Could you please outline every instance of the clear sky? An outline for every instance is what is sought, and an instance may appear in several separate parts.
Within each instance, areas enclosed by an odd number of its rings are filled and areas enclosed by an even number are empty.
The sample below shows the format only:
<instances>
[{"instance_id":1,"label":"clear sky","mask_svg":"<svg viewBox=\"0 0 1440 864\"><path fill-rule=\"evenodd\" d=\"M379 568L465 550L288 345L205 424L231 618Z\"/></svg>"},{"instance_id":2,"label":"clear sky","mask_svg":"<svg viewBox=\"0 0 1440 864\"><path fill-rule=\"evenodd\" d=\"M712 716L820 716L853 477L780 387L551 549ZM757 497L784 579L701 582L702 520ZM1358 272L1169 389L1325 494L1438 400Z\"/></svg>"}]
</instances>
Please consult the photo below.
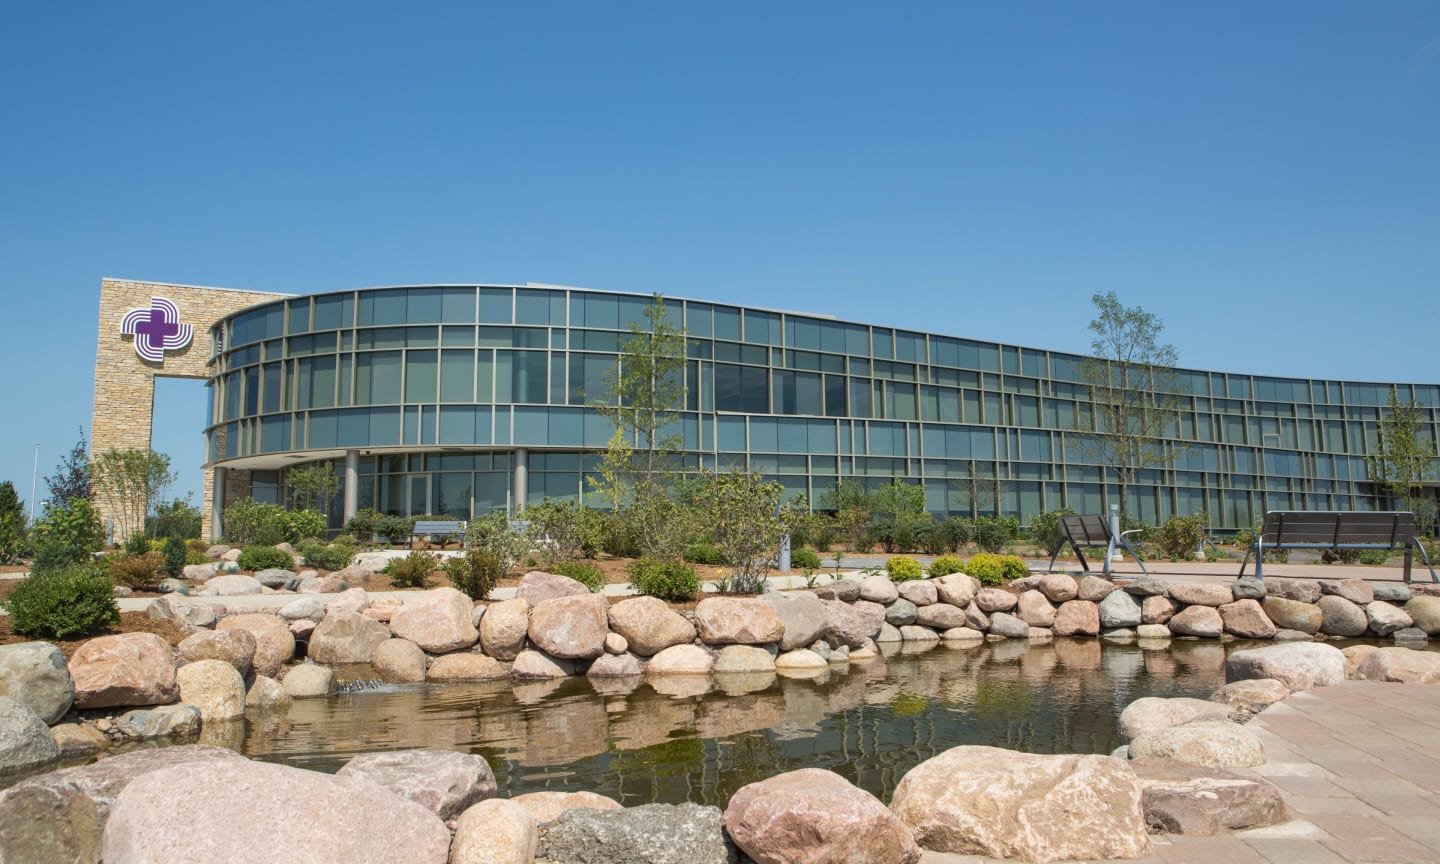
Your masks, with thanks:
<instances>
[{"instance_id":1,"label":"clear sky","mask_svg":"<svg viewBox=\"0 0 1440 864\"><path fill-rule=\"evenodd\" d=\"M300 293L359 286L446 281L548 282L732 301L1056 349L1087 351L1091 294L1108 290L1161 316L1183 365L1268 374L1440 382L1440 1L1163 3L824 3L285 3L9 3L0 30L0 309L4 319L0 472L28 499L35 443L43 479L89 421L98 288L102 276ZM161 387L155 444L183 468L181 490L199 490L203 386L193 381Z\"/></svg>"}]
</instances>

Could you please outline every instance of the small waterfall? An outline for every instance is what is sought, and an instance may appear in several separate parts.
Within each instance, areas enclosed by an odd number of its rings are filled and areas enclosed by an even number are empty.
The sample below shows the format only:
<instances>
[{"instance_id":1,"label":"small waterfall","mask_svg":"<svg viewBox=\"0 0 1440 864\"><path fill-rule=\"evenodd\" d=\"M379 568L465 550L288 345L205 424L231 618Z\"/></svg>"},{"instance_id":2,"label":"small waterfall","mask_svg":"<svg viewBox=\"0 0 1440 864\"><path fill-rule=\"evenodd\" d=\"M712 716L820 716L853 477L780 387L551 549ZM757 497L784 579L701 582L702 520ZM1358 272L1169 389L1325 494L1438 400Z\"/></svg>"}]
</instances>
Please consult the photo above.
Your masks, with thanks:
<instances>
[{"instance_id":1,"label":"small waterfall","mask_svg":"<svg viewBox=\"0 0 1440 864\"><path fill-rule=\"evenodd\" d=\"M376 678L369 679L354 679L346 681L341 681L337 683L337 693L350 693L379 690L386 686L385 682Z\"/></svg>"}]
</instances>

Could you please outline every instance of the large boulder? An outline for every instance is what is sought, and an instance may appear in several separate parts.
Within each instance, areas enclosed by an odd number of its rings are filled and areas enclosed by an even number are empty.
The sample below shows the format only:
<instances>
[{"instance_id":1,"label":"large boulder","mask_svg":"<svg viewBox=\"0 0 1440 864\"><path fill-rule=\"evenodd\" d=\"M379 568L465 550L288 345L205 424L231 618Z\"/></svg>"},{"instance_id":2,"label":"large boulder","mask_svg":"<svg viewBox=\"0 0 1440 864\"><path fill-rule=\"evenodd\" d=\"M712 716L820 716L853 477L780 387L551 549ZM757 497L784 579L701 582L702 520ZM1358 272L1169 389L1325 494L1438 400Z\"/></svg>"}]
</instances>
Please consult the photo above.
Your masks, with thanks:
<instances>
[{"instance_id":1,"label":"large boulder","mask_svg":"<svg viewBox=\"0 0 1440 864\"><path fill-rule=\"evenodd\" d=\"M442 750L410 750L405 751L362 754L351 759L337 772L337 776L356 778L374 783L424 807L446 821L456 818L474 803L496 796L497 785L490 766L483 756Z\"/></svg>"},{"instance_id":2,"label":"large boulder","mask_svg":"<svg viewBox=\"0 0 1440 864\"><path fill-rule=\"evenodd\" d=\"M1219 638L1224 632L1223 619L1216 607L1204 605L1194 605L1186 607L1168 621L1168 627L1174 634L1204 638Z\"/></svg>"},{"instance_id":3,"label":"large boulder","mask_svg":"<svg viewBox=\"0 0 1440 864\"><path fill-rule=\"evenodd\" d=\"M938 602L938 590L934 582L927 580L912 580L900 583L897 587L899 595L918 607Z\"/></svg>"},{"instance_id":4,"label":"large boulder","mask_svg":"<svg viewBox=\"0 0 1440 864\"><path fill-rule=\"evenodd\" d=\"M1028 639L1030 630L1029 625L1021 619L1008 613L998 612L991 616L989 631L990 635L1011 639Z\"/></svg>"},{"instance_id":5,"label":"large boulder","mask_svg":"<svg viewBox=\"0 0 1440 864\"><path fill-rule=\"evenodd\" d=\"M1143 623L1141 606L1128 591L1113 591L1098 603L1102 628L1107 629L1136 627Z\"/></svg>"},{"instance_id":6,"label":"large boulder","mask_svg":"<svg viewBox=\"0 0 1440 864\"><path fill-rule=\"evenodd\" d=\"M692 643L696 637L696 627L663 601L655 597L639 596L620 601L608 609L609 627L628 641L629 649L642 656L651 656L671 646ZM764 599L774 609L790 605L790 601L778 603L772 601L772 595L766 595Z\"/></svg>"},{"instance_id":7,"label":"large boulder","mask_svg":"<svg viewBox=\"0 0 1440 864\"><path fill-rule=\"evenodd\" d=\"M1039 577L1038 588L1051 602L1059 604L1078 598L1079 588L1078 583L1072 576L1062 573L1046 573Z\"/></svg>"},{"instance_id":8,"label":"large boulder","mask_svg":"<svg viewBox=\"0 0 1440 864\"><path fill-rule=\"evenodd\" d=\"M256 675L251 683L246 695L245 706L247 710L266 711L273 711L290 706L293 700L284 690L281 684L274 679L261 675Z\"/></svg>"},{"instance_id":9,"label":"large boulder","mask_svg":"<svg viewBox=\"0 0 1440 864\"><path fill-rule=\"evenodd\" d=\"M608 653L597 659L592 663L586 673L586 678L623 678L642 675L645 670L644 661L637 655L628 651L621 654L614 654Z\"/></svg>"},{"instance_id":10,"label":"large boulder","mask_svg":"<svg viewBox=\"0 0 1440 864\"><path fill-rule=\"evenodd\" d=\"M203 591L207 594L212 594L222 596L238 596L262 594L265 587L253 577L241 574L225 574L213 578L204 583Z\"/></svg>"},{"instance_id":11,"label":"large boulder","mask_svg":"<svg viewBox=\"0 0 1440 864\"><path fill-rule=\"evenodd\" d=\"M45 642L25 642L0 646L0 698L9 698L27 706L47 724L57 723L70 708L74 699L74 684L64 654L55 646Z\"/></svg>"},{"instance_id":12,"label":"large boulder","mask_svg":"<svg viewBox=\"0 0 1440 864\"><path fill-rule=\"evenodd\" d=\"M852 785L848 780L828 770L811 768L788 772L742 787L732 796L725 814L725 825L733 842L757 864L819 864L823 862L892 862L896 864L914 864L922 853L907 827L874 796Z\"/></svg>"},{"instance_id":13,"label":"large boulder","mask_svg":"<svg viewBox=\"0 0 1440 864\"><path fill-rule=\"evenodd\" d=\"M1178 760L1187 764L1216 768L1247 768L1262 764L1266 761L1264 746L1259 737L1245 727L1226 720L1201 720L1157 730L1140 735L1129 743L1130 758L1160 757Z\"/></svg>"},{"instance_id":14,"label":"large boulder","mask_svg":"<svg viewBox=\"0 0 1440 864\"><path fill-rule=\"evenodd\" d=\"M296 599L282 607L278 611L279 616L287 621L308 620L319 622L323 620L327 611L326 606L316 597L307 596ZM349 611L363 611L363 609L350 609Z\"/></svg>"},{"instance_id":15,"label":"large boulder","mask_svg":"<svg viewBox=\"0 0 1440 864\"><path fill-rule=\"evenodd\" d=\"M570 810L540 827L541 846L548 860L557 864L734 864L739 858L725 837L721 811L716 807L686 803L681 805L651 804L611 811L584 809Z\"/></svg>"},{"instance_id":16,"label":"large boulder","mask_svg":"<svg viewBox=\"0 0 1440 864\"><path fill-rule=\"evenodd\" d=\"M613 799L586 791L571 792L543 791L515 796L509 800L527 810L538 824L542 825L558 818L568 811L578 809L612 811L621 809L621 805Z\"/></svg>"},{"instance_id":17,"label":"large boulder","mask_svg":"<svg viewBox=\"0 0 1440 864\"><path fill-rule=\"evenodd\" d=\"M1319 686L1328 686L1338 684L1345 680L1345 658L1341 651L1333 646L1316 643L1288 643L1232 652L1226 660L1226 681L1231 682L1248 679L1271 678L1278 680L1293 692Z\"/></svg>"},{"instance_id":18,"label":"large boulder","mask_svg":"<svg viewBox=\"0 0 1440 864\"><path fill-rule=\"evenodd\" d=\"M161 769L139 776L119 793L104 831L103 858L107 864L192 860L196 858L197 830L204 831L204 860L209 864L302 860L364 861L370 864L446 864L451 839L443 822L431 811L371 782L248 760L218 760Z\"/></svg>"},{"instance_id":19,"label":"large boulder","mask_svg":"<svg viewBox=\"0 0 1440 864\"><path fill-rule=\"evenodd\" d=\"M1078 582L1078 599L1086 600L1097 603L1116 590L1116 586L1108 580L1092 574L1084 574Z\"/></svg>"},{"instance_id":20,"label":"large boulder","mask_svg":"<svg viewBox=\"0 0 1440 864\"><path fill-rule=\"evenodd\" d=\"M528 810L510 800L491 798L475 804L462 813L457 821L448 864L531 864L535 860L538 843L538 827L535 819Z\"/></svg>"},{"instance_id":21,"label":"large boulder","mask_svg":"<svg viewBox=\"0 0 1440 864\"><path fill-rule=\"evenodd\" d=\"M968 625L968 619L965 610L961 608L948 603L938 602L917 609L913 622L921 626L943 629L947 629Z\"/></svg>"},{"instance_id":22,"label":"large boulder","mask_svg":"<svg viewBox=\"0 0 1440 864\"><path fill-rule=\"evenodd\" d=\"M246 687L240 672L227 661L216 659L205 659L183 665L177 672L176 677L182 701L196 707L199 711L203 722L222 721L244 717Z\"/></svg>"},{"instance_id":23,"label":"large boulder","mask_svg":"<svg viewBox=\"0 0 1440 864\"><path fill-rule=\"evenodd\" d=\"M530 642L552 656L568 659L593 659L604 653L605 638L608 634L608 600L600 594L587 594L558 597L537 602L531 608L528 632Z\"/></svg>"},{"instance_id":24,"label":"large boulder","mask_svg":"<svg viewBox=\"0 0 1440 864\"><path fill-rule=\"evenodd\" d=\"M479 623L479 641L485 653L499 660L514 660L524 647L529 628L529 602L518 598L489 605Z\"/></svg>"},{"instance_id":25,"label":"large boulder","mask_svg":"<svg viewBox=\"0 0 1440 864\"><path fill-rule=\"evenodd\" d=\"M860 599L887 605L895 601L900 594L895 584L888 576L877 574L862 579L860 585Z\"/></svg>"},{"instance_id":26,"label":"large boulder","mask_svg":"<svg viewBox=\"0 0 1440 864\"><path fill-rule=\"evenodd\" d=\"M516 656L511 668L511 673L514 677L522 679L550 679L567 677L577 674L576 662L562 658L557 658L535 649L526 649Z\"/></svg>"},{"instance_id":27,"label":"large boulder","mask_svg":"<svg viewBox=\"0 0 1440 864\"><path fill-rule=\"evenodd\" d=\"M189 762L244 761L242 756L228 749L199 745L181 745L137 750L78 767L64 769L25 779L0 795L0 861L34 864L100 864L102 834L114 800L132 780L149 772ZM182 854L174 860L187 860L190 856Z\"/></svg>"},{"instance_id":28,"label":"large boulder","mask_svg":"<svg viewBox=\"0 0 1440 864\"><path fill-rule=\"evenodd\" d=\"M1308 604L1315 604L1321 595L1322 591L1319 583L1307 580L1300 580L1273 578L1266 581L1265 585L1268 595L1303 603Z\"/></svg>"},{"instance_id":29,"label":"large boulder","mask_svg":"<svg viewBox=\"0 0 1440 864\"><path fill-rule=\"evenodd\" d=\"M369 594L362 588L356 587L343 590L327 602L324 607L327 614L332 612L345 611L357 613L363 613L370 605Z\"/></svg>"},{"instance_id":30,"label":"large boulder","mask_svg":"<svg viewBox=\"0 0 1440 864\"><path fill-rule=\"evenodd\" d=\"M1200 605L1217 607L1233 601L1233 593L1230 585L1219 585L1211 583L1199 583L1177 582L1170 585L1169 598L1183 605Z\"/></svg>"},{"instance_id":31,"label":"large boulder","mask_svg":"<svg viewBox=\"0 0 1440 864\"><path fill-rule=\"evenodd\" d=\"M1124 591L1136 597L1161 596L1167 596L1171 586L1171 582L1150 577L1143 577L1133 579L1125 583L1122 587Z\"/></svg>"},{"instance_id":32,"label":"large boulder","mask_svg":"<svg viewBox=\"0 0 1440 864\"><path fill-rule=\"evenodd\" d=\"M1411 626L1413 622L1410 616L1402 609L1385 602L1376 600L1366 605L1365 610L1370 630L1378 636L1384 637L1400 630Z\"/></svg>"},{"instance_id":33,"label":"large boulder","mask_svg":"<svg viewBox=\"0 0 1440 864\"><path fill-rule=\"evenodd\" d=\"M968 605L976 596L981 589L981 583L972 576L962 573L953 573L931 580L935 586L939 601L962 608Z\"/></svg>"},{"instance_id":34,"label":"large boulder","mask_svg":"<svg viewBox=\"0 0 1440 864\"><path fill-rule=\"evenodd\" d=\"M918 607L902 597L898 597L885 608L885 621L892 626L897 627L913 624L916 620Z\"/></svg>"},{"instance_id":35,"label":"large boulder","mask_svg":"<svg viewBox=\"0 0 1440 864\"><path fill-rule=\"evenodd\" d=\"M445 653L465 648L475 644L480 635L472 621L473 603L468 596L453 587L432 589L419 596L407 599L406 603L392 615L388 629L397 637L408 639L429 653Z\"/></svg>"},{"instance_id":36,"label":"large boulder","mask_svg":"<svg viewBox=\"0 0 1440 864\"><path fill-rule=\"evenodd\" d=\"M229 664L243 677L250 675L257 647L255 638L248 630L231 630L220 631L201 630L181 641L177 649L181 659L187 663L193 663L205 660L220 660Z\"/></svg>"},{"instance_id":37,"label":"large boulder","mask_svg":"<svg viewBox=\"0 0 1440 864\"><path fill-rule=\"evenodd\" d=\"M989 587L984 587L974 593L973 601L980 611L987 613L1006 612L1014 609L1018 602L1017 595L1001 588Z\"/></svg>"},{"instance_id":38,"label":"large boulder","mask_svg":"<svg viewBox=\"0 0 1440 864\"><path fill-rule=\"evenodd\" d=\"M124 737L133 741L151 741L162 739L180 741L193 740L200 732L202 721L199 709L192 705L181 703L132 710L120 716L115 722L115 727Z\"/></svg>"},{"instance_id":39,"label":"large boulder","mask_svg":"<svg viewBox=\"0 0 1440 864\"><path fill-rule=\"evenodd\" d=\"M734 673L754 673L773 672L776 667L776 659L764 648L747 645L729 645L722 648L715 656L711 671L717 674Z\"/></svg>"},{"instance_id":40,"label":"large boulder","mask_svg":"<svg viewBox=\"0 0 1440 864\"><path fill-rule=\"evenodd\" d=\"M293 590L298 583L296 572L286 569L276 568L270 568L255 573L254 578L265 588Z\"/></svg>"},{"instance_id":41,"label":"large boulder","mask_svg":"<svg viewBox=\"0 0 1440 864\"><path fill-rule=\"evenodd\" d=\"M1265 582L1254 576L1243 576L1235 580L1231 585L1232 595L1235 600L1253 599L1258 601L1267 596L1267 588Z\"/></svg>"},{"instance_id":42,"label":"large boulder","mask_svg":"<svg viewBox=\"0 0 1440 864\"><path fill-rule=\"evenodd\" d=\"M0 697L0 776L11 773L32 770L60 758L59 748L45 721L26 704L7 697Z\"/></svg>"},{"instance_id":43,"label":"large boulder","mask_svg":"<svg viewBox=\"0 0 1440 864\"><path fill-rule=\"evenodd\" d=\"M825 638L830 642L845 645L852 648L862 648L865 642L879 633L883 618L878 622L856 610L854 606L841 600L822 600L826 615L826 625Z\"/></svg>"},{"instance_id":44,"label":"large boulder","mask_svg":"<svg viewBox=\"0 0 1440 864\"><path fill-rule=\"evenodd\" d=\"M390 628L360 613L349 611L331 611L310 635L307 652L307 656L319 663L331 664L370 663L376 648L391 638Z\"/></svg>"},{"instance_id":45,"label":"large boulder","mask_svg":"<svg viewBox=\"0 0 1440 864\"><path fill-rule=\"evenodd\" d=\"M337 684L333 672L329 667L307 662L292 667L287 670L281 682L282 688L292 699L325 697L337 692Z\"/></svg>"},{"instance_id":46,"label":"large boulder","mask_svg":"<svg viewBox=\"0 0 1440 864\"><path fill-rule=\"evenodd\" d=\"M1323 596L1337 596L1362 607L1376 599L1374 589L1370 583L1360 578L1353 578L1341 580L1320 580L1318 584Z\"/></svg>"},{"instance_id":47,"label":"large boulder","mask_svg":"<svg viewBox=\"0 0 1440 864\"><path fill-rule=\"evenodd\" d=\"M903 777L894 793L891 809L911 830L918 844L929 850L1040 862L1075 859L1140 857L1150 846L1141 805L1141 783L1125 763L1105 756L1056 756L1029 754L989 747L960 745L921 763Z\"/></svg>"},{"instance_id":48,"label":"large boulder","mask_svg":"<svg viewBox=\"0 0 1440 864\"><path fill-rule=\"evenodd\" d=\"M1223 769L1196 766L1170 759L1144 757L1128 763L1139 779L1143 788L1142 803L1147 824L1155 833L1194 835L1214 835L1227 831L1261 827L1286 821L1289 814L1278 787L1263 778L1243 776Z\"/></svg>"},{"instance_id":49,"label":"large boulder","mask_svg":"<svg viewBox=\"0 0 1440 864\"><path fill-rule=\"evenodd\" d=\"M1404 605L1416 595L1407 585L1399 583L1379 583L1371 586L1374 600L1380 600L1397 605Z\"/></svg>"},{"instance_id":50,"label":"large boulder","mask_svg":"<svg viewBox=\"0 0 1440 864\"><path fill-rule=\"evenodd\" d=\"M509 677L509 671L499 660L476 652L458 652L435 658L425 673L425 680L436 682L480 681L505 679Z\"/></svg>"},{"instance_id":51,"label":"large boulder","mask_svg":"<svg viewBox=\"0 0 1440 864\"><path fill-rule=\"evenodd\" d=\"M651 676L668 675L689 675L693 674L706 675L712 671L714 659L710 652L699 646L686 644L672 646L661 651L651 658L647 667L647 674Z\"/></svg>"},{"instance_id":52,"label":"large boulder","mask_svg":"<svg viewBox=\"0 0 1440 864\"><path fill-rule=\"evenodd\" d=\"M1430 636L1440 635L1440 597L1422 595L1413 597L1404 603L1404 612L1411 617L1413 626L1425 631Z\"/></svg>"},{"instance_id":53,"label":"large boulder","mask_svg":"<svg viewBox=\"0 0 1440 864\"><path fill-rule=\"evenodd\" d=\"M1319 606L1309 603L1273 595L1266 597L1262 603L1263 608L1267 615L1275 624L1277 628L1294 630L1310 634L1318 632L1323 621L1323 614Z\"/></svg>"},{"instance_id":54,"label":"large boulder","mask_svg":"<svg viewBox=\"0 0 1440 864\"><path fill-rule=\"evenodd\" d=\"M517 588L516 598L525 600L532 605L544 600L567 596L578 596L590 593L588 588L578 581L567 577L542 571L531 571L521 578Z\"/></svg>"},{"instance_id":55,"label":"large boulder","mask_svg":"<svg viewBox=\"0 0 1440 864\"><path fill-rule=\"evenodd\" d=\"M779 617L771 607L759 599L716 597L701 600L694 611L700 639L708 645L739 644L758 645L781 641L784 634L784 626Z\"/></svg>"},{"instance_id":56,"label":"large boulder","mask_svg":"<svg viewBox=\"0 0 1440 864\"><path fill-rule=\"evenodd\" d=\"M98 637L83 644L72 656L69 667L74 686L74 706L81 709L168 704L177 700L179 694L170 645L160 635L137 632Z\"/></svg>"},{"instance_id":57,"label":"large boulder","mask_svg":"<svg viewBox=\"0 0 1440 864\"><path fill-rule=\"evenodd\" d=\"M421 683L425 681L427 668L427 658L422 649L408 640L392 638L375 645L370 662L382 681L393 684L404 684Z\"/></svg>"},{"instance_id":58,"label":"large boulder","mask_svg":"<svg viewBox=\"0 0 1440 864\"><path fill-rule=\"evenodd\" d=\"M1354 677L1361 679L1412 684L1431 684L1440 681L1440 654L1403 647L1383 647L1369 653L1356 668Z\"/></svg>"},{"instance_id":59,"label":"large boulder","mask_svg":"<svg viewBox=\"0 0 1440 864\"><path fill-rule=\"evenodd\" d=\"M1160 595L1145 597L1141 602L1143 624L1165 624L1180 610L1181 605L1168 597Z\"/></svg>"},{"instance_id":60,"label":"large boulder","mask_svg":"<svg viewBox=\"0 0 1440 864\"><path fill-rule=\"evenodd\" d=\"M1033 589L1021 593L1017 607L1016 615L1032 627L1051 627L1054 623L1056 611L1044 593L1039 590ZM958 624L951 624L947 626L961 626Z\"/></svg>"},{"instance_id":61,"label":"large boulder","mask_svg":"<svg viewBox=\"0 0 1440 864\"><path fill-rule=\"evenodd\" d=\"M1257 599L1247 598L1224 604L1218 608L1225 632L1242 638L1255 639L1270 639L1275 635L1277 628L1267 615Z\"/></svg>"},{"instance_id":62,"label":"large boulder","mask_svg":"<svg viewBox=\"0 0 1440 864\"><path fill-rule=\"evenodd\" d=\"M1129 704L1121 713L1119 721L1122 738L1127 741L1132 741L1146 734L1197 720L1226 720L1230 711L1226 706L1212 701L1189 698L1142 697Z\"/></svg>"},{"instance_id":63,"label":"large boulder","mask_svg":"<svg viewBox=\"0 0 1440 864\"><path fill-rule=\"evenodd\" d=\"M1056 613L1053 627L1055 636L1094 636L1100 633L1100 619L1098 605L1093 601L1073 599L1061 604Z\"/></svg>"},{"instance_id":64,"label":"large boulder","mask_svg":"<svg viewBox=\"0 0 1440 864\"><path fill-rule=\"evenodd\" d=\"M216 626L217 632L235 629L245 630L251 634L256 644L253 665L254 673L274 678L278 676L283 665L295 657L295 638L287 623L277 615L261 613L247 613L221 618Z\"/></svg>"},{"instance_id":65,"label":"large boulder","mask_svg":"<svg viewBox=\"0 0 1440 864\"><path fill-rule=\"evenodd\" d=\"M1370 625L1363 608L1345 597L1335 594L1329 594L1321 597L1317 604L1322 614L1320 632L1333 636L1350 638L1363 635Z\"/></svg>"},{"instance_id":66,"label":"large boulder","mask_svg":"<svg viewBox=\"0 0 1440 864\"><path fill-rule=\"evenodd\" d=\"M1247 679L1228 684L1218 689L1211 695L1210 700L1233 709L1239 709L1250 715L1257 714L1274 703L1282 701L1289 696L1289 690L1282 682L1272 679Z\"/></svg>"}]
</instances>

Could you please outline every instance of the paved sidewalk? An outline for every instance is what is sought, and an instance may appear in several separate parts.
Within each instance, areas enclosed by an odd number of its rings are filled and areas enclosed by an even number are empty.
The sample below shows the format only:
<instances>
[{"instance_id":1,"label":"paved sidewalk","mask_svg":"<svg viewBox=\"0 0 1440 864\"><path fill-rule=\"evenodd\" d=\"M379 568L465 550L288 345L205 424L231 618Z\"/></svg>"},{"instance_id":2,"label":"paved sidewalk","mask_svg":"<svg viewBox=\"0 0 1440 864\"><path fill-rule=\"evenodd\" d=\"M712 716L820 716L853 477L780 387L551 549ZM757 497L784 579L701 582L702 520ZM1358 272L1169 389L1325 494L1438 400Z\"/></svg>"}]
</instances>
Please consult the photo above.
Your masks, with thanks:
<instances>
[{"instance_id":1,"label":"paved sidewalk","mask_svg":"<svg viewBox=\"0 0 1440 864\"><path fill-rule=\"evenodd\" d=\"M1135 864L1354 864L1388 862L1431 864L1440 861L1440 686L1348 681L1341 685L1298 693L1260 714L1248 726L1263 738L1269 761L1253 771L1279 786L1296 818L1280 825L1212 837L1154 837L1153 852ZM921 864L979 864L993 859L927 852Z\"/></svg>"}]
</instances>

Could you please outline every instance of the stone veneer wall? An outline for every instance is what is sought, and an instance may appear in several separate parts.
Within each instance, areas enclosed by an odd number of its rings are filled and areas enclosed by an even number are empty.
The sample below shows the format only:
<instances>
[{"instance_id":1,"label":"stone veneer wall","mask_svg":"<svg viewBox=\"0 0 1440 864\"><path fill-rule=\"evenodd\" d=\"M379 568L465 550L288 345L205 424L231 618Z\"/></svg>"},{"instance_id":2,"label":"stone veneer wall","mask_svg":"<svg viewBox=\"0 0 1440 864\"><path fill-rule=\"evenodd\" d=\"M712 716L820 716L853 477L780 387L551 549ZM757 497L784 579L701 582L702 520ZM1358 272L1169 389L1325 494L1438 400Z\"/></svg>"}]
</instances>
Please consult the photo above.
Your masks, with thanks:
<instances>
[{"instance_id":1,"label":"stone veneer wall","mask_svg":"<svg viewBox=\"0 0 1440 864\"><path fill-rule=\"evenodd\" d=\"M149 448L153 424L154 382L157 377L204 379L210 377L211 338L209 330L219 319L250 306L288 296L281 294L102 278L100 297L91 440L92 453L110 449ZM148 307L153 296L163 296L176 304L182 321L195 327L192 343L181 351L167 352L162 363L145 362L135 352L131 336L121 335L121 320L129 309ZM202 536L210 536L212 477L208 470L204 478L202 507L203 521ZM190 425L200 418L186 418L179 421ZM102 519L109 515L101 509Z\"/></svg>"}]
</instances>

